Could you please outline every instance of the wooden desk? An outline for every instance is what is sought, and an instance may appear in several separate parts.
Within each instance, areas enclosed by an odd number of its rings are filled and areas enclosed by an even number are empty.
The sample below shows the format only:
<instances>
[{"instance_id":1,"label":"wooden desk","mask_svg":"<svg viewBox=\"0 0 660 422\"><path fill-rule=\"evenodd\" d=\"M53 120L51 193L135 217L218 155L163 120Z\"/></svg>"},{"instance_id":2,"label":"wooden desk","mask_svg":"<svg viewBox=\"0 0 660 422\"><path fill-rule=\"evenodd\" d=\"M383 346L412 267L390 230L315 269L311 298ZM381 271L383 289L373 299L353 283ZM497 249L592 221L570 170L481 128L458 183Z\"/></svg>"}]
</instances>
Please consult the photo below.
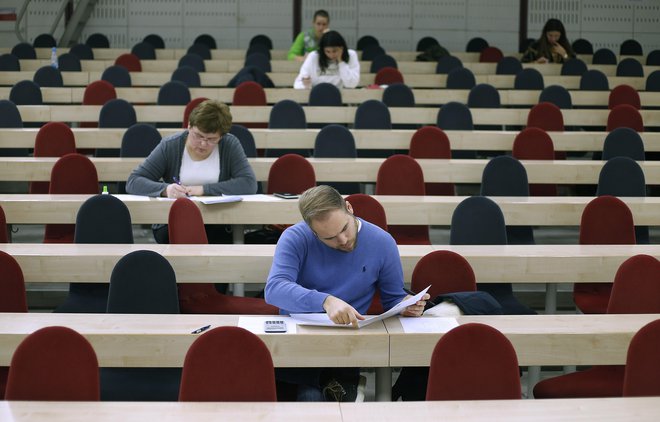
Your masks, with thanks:
<instances>
[{"instance_id":1,"label":"wooden desk","mask_svg":"<svg viewBox=\"0 0 660 422\"><path fill-rule=\"evenodd\" d=\"M605 162L592 160L520 160L526 170L529 183L584 184L597 184L600 171ZM307 158L314 168L317 182L331 181L336 182L344 181L376 183L378 170L384 159L373 158L344 159L340 158ZM417 159L424 173L424 182L471 183L476 184L480 183L484 167L489 161L485 159ZM0 157L0 181L49 181L53 164L58 160L54 157ZM99 180L105 182L126 181L131 173L144 159L140 158L115 158L91 157L96 168ZM249 158L248 160L255 173L257 181L267 181L270 168L276 158ZM660 184L660 161L643 161L639 163L645 175L646 184Z\"/></svg>"},{"instance_id":2,"label":"wooden desk","mask_svg":"<svg viewBox=\"0 0 660 422\"><path fill-rule=\"evenodd\" d=\"M582 210L594 197L490 197L501 207L508 225L560 226L579 226ZM8 224L39 224L54 223L73 224L80 205L91 195L4 194L0 194L0 203L5 213ZM199 205L206 224L293 224L300 221L297 200L279 200L257 196L238 202L225 204ZM465 197L452 196L374 196L385 208L388 223L404 225L412 224L449 225L453 211ZM125 202L130 212L133 224L166 223L172 200L129 195L115 195ZM660 226L660 197L623 197L622 200L630 207L636 225Z\"/></svg>"},{"instance_id":3,"label":"wooden desk","mask_svg":"<svg viewBox=\"0 0 660 422\"><path fill-rule=\"evenodd\" d=\"M502 332L512 342L517 354L520 366L535 365L625 365L628 346L633 335L645 324L660 318L660 314L604 315L575 315L571 315L461 316L458 323L479 322L492 326ZM414 334L404 332L398 318L390 318L384 322L390 336L390 366L428 366L433 349L442 334L436 333Z\"/></svg>"},{"instance_id":4,"label":"wooden desk","mask_svg":"<svg viewBox=\"0 0 660 422\"><path fill-rule=\"evenodd\" d=\"M366 403L340 403L342 417L344 422L362 422L370 420L399 422L403 420L430 421L439 419L466 422L479 422L492 420L549 422L580 421L629 421L652 422L660 419L660 397L638 397L632 398L563 399L537 400L452 401L412 402Z\"/></svg>"},{"instance_id":5,"label":"wooden desk","mask_svg":"<svg viewBox=\"0 0 660 422\"><path fill-rule=\"evenodd\" d=\"M102 106L82 105L57 105L51 106L43 105L41 106L18 106L23 122L36 122L55 121L74 122L97 121ZM492 109L472 109L473 121L475 125L526 125L529 109L508 109L504 108ZM307 123L353 123L357 107L352 106L330 107L318 107L304 106ZM134 105L138 122L181 122L185 106ZM389 110L393 124L436 124L439 109L418 107L410 108L392 106ZM609 110L591 109L563 110L564 125L569 126L606 126ZM232 106L231 111L234 122L268 122L272 106ZM660 126L660 110L640 110L645 127L653 127Z\"/></svg>"},{"instance_id":6,"label":"wooden desk","mask_svg":"<svg viewBox=\"0 0 660 422\"><path fill-rule=\"evenodd\" d=\"M276 245L170 245L148 244L31 244L11 243L0 245L0 250L12 255L18 262L28 283L87 282L108 283L112 270L119 259L128 253L137 250L152 250L164 256L172 265L176 273L178 283L199 282L248 283L264 283L267 278ZM660 245L415 245L399 245L399 251L404 272L404 281L409 282L415 265L424 256L434 250L449 250L457 252L467 259L474 270L478 283L505 282L518 283L611 282L620 264L631 256L638 254L647 254L660 259Z\"/></svg>"},{"instance_id":7,"label":"wooden desk","mask_svg":"<svg viewBox=\"0 0 660 422\"><path fill-rule=\"evenodd\" d=\"M487 150L510 151L518 131L480 131L445 131L454 150ZM313 149L315 139L321 129L265 129L253 128L249 130L254 137L257 148L306 148ZM367 149L392 149L407 150L415 130L397 130L381 131L358 129L351 129L358 150ZM566 131L564 132L548 132L552 139L555 151L601 151L607 132ZM106 148L119 149L126 129L72 128L75 138L76 146L82 148ZM0 128L0 148L33 148L38 129L28 128L22 129ZM643 139L645 151L660 151L660 132L644 132L639 134ZM164 137L180 132L182 129L158 128L160 134Z\"/></svg>"},{"instance_id":8,"label":"wooden desk","mask_svg":"<svg viewBox=\"0 0 660 422\"><path fill-rule=\"evenodd\" d=\"M49 402L27 401L1 401L0 406L0 419L7 421L24 422L40 421L61 422L88 421L93 420L97 422L135 422L154 421L167 422L219 420L251 422L291 422L312 420L316 422L342 422L342 416L338 403L306 402L308 403L280 402L267 403L263 402Z\"/></svg>"}]
</instances>

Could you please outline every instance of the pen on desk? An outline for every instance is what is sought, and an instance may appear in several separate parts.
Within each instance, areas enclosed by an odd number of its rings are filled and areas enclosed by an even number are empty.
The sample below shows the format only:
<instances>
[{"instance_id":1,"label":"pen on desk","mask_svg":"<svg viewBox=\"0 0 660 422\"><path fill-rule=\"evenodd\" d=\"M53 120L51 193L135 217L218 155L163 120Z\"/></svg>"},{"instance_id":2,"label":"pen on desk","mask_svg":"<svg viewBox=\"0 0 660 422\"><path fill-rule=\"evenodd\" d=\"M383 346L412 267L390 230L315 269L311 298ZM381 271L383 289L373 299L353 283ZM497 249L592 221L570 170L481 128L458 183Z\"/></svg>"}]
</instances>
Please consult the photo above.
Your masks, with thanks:
<instances>
[{"instance_id":1,"label":"pen on desk","mask_svg":"<svg viewBox=\"0 0 660 422\"><path fill-rule=\"evenodd\" d=\"M211 327L211 325L208 325L204 326L192 331L191 334L199 334L207 330Z\"/></svg>"},{"instance_id":2,"label":"pen on desk","mask_svg":"<svg viewBox=\"0 0 660 422\"><path fill-rule=\"evenodd\" d=\"M408 295L414 296L417 294L413 292L413 291L404 287L403 289L405 293L410 294ZM432 307L437 305L434 302L427 298L426 303Z\"/></svg>"}]
</instances>

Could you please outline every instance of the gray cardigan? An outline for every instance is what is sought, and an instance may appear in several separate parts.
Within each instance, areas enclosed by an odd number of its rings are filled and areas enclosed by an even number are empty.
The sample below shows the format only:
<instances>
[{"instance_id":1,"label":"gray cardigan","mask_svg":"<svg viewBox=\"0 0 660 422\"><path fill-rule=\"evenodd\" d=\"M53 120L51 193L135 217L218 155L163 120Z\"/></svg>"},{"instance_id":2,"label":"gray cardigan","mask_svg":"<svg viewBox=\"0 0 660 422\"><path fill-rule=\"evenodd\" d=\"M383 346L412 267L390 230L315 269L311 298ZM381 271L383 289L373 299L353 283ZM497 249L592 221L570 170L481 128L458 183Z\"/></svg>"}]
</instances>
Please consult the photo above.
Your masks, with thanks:
<instances>
[{"instance_id":1,"label":"gray cardigan","mask_svg":"<svg viewBox=\"0 0 660 422\"><path fill-rule=\"evenodd\" d=\"M174 183L174 178L179 176L182 158L188 131L184 131L164 138L144 161L132 172L127 181L126 191L131 194L143 195L155 197L160 196L169 184ZM219 144L220 168L220 173L218 182L203 185L204 195L241 194L254 194L257 190L257 184L255 174L248 162L240 142L234 135L228 133L223 135Z\"/></svg>"}]
</instances>

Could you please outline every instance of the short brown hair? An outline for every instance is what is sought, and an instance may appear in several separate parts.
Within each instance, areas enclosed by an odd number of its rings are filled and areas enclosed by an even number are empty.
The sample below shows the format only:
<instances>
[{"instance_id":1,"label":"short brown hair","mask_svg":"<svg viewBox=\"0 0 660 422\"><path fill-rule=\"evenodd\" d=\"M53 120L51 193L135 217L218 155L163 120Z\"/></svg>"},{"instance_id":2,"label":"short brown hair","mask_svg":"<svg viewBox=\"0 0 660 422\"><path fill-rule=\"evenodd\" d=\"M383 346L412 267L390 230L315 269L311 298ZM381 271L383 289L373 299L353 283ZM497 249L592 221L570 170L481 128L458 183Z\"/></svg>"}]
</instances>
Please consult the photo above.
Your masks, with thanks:
<instances>
[{"instance_id":1,"label":"short brown hair","mask_svg":"<svg viewBox=\"0 0 660 422\"><path fill-rule=\"evenodd\" d=\"M311 221L318 218L322 219L328 212L339 209L347 211L346 201L339 192L330 186L325 185L321 185L309 189L302 193L299 200L299 210L305 222L311 226Z\"/></svg>"},{"instance_id":2,"label":"short brown hair","mask_svg":"<svg viewBox=\"0 0 660 422\"><path fill-rule=\"evenodd\" d=\"M189 116L189 123L190 127L194 126L205 133L215 133L219 132L221 136L229 132L232 124L232 116L228 106L221 102L214 100L207 100L202 102L196 107L192 111Z\"/></svg>"}]
</instances>

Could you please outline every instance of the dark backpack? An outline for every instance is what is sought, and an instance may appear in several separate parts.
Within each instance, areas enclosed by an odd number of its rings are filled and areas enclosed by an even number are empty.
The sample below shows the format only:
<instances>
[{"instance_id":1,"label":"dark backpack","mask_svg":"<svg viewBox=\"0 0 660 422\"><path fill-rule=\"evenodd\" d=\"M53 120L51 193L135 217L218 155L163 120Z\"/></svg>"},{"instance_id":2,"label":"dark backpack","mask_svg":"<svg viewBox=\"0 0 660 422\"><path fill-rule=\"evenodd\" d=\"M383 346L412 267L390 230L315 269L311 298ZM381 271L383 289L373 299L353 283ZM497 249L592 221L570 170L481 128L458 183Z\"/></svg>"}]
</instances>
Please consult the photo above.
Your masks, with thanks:
<instances>
[{"instance_id":1,"label":"dark backpack","mask_svg":"<svg viewBox=\"0 0 660 422\"><path fill-rule=\"evenodd\" d=\"M416 61L429 62L436 62L442 57L450 55L449 51L445 48L438 44L436 44L431 46L426 49L420 54L416 56Z\"/></svg>"}]
</instances>

